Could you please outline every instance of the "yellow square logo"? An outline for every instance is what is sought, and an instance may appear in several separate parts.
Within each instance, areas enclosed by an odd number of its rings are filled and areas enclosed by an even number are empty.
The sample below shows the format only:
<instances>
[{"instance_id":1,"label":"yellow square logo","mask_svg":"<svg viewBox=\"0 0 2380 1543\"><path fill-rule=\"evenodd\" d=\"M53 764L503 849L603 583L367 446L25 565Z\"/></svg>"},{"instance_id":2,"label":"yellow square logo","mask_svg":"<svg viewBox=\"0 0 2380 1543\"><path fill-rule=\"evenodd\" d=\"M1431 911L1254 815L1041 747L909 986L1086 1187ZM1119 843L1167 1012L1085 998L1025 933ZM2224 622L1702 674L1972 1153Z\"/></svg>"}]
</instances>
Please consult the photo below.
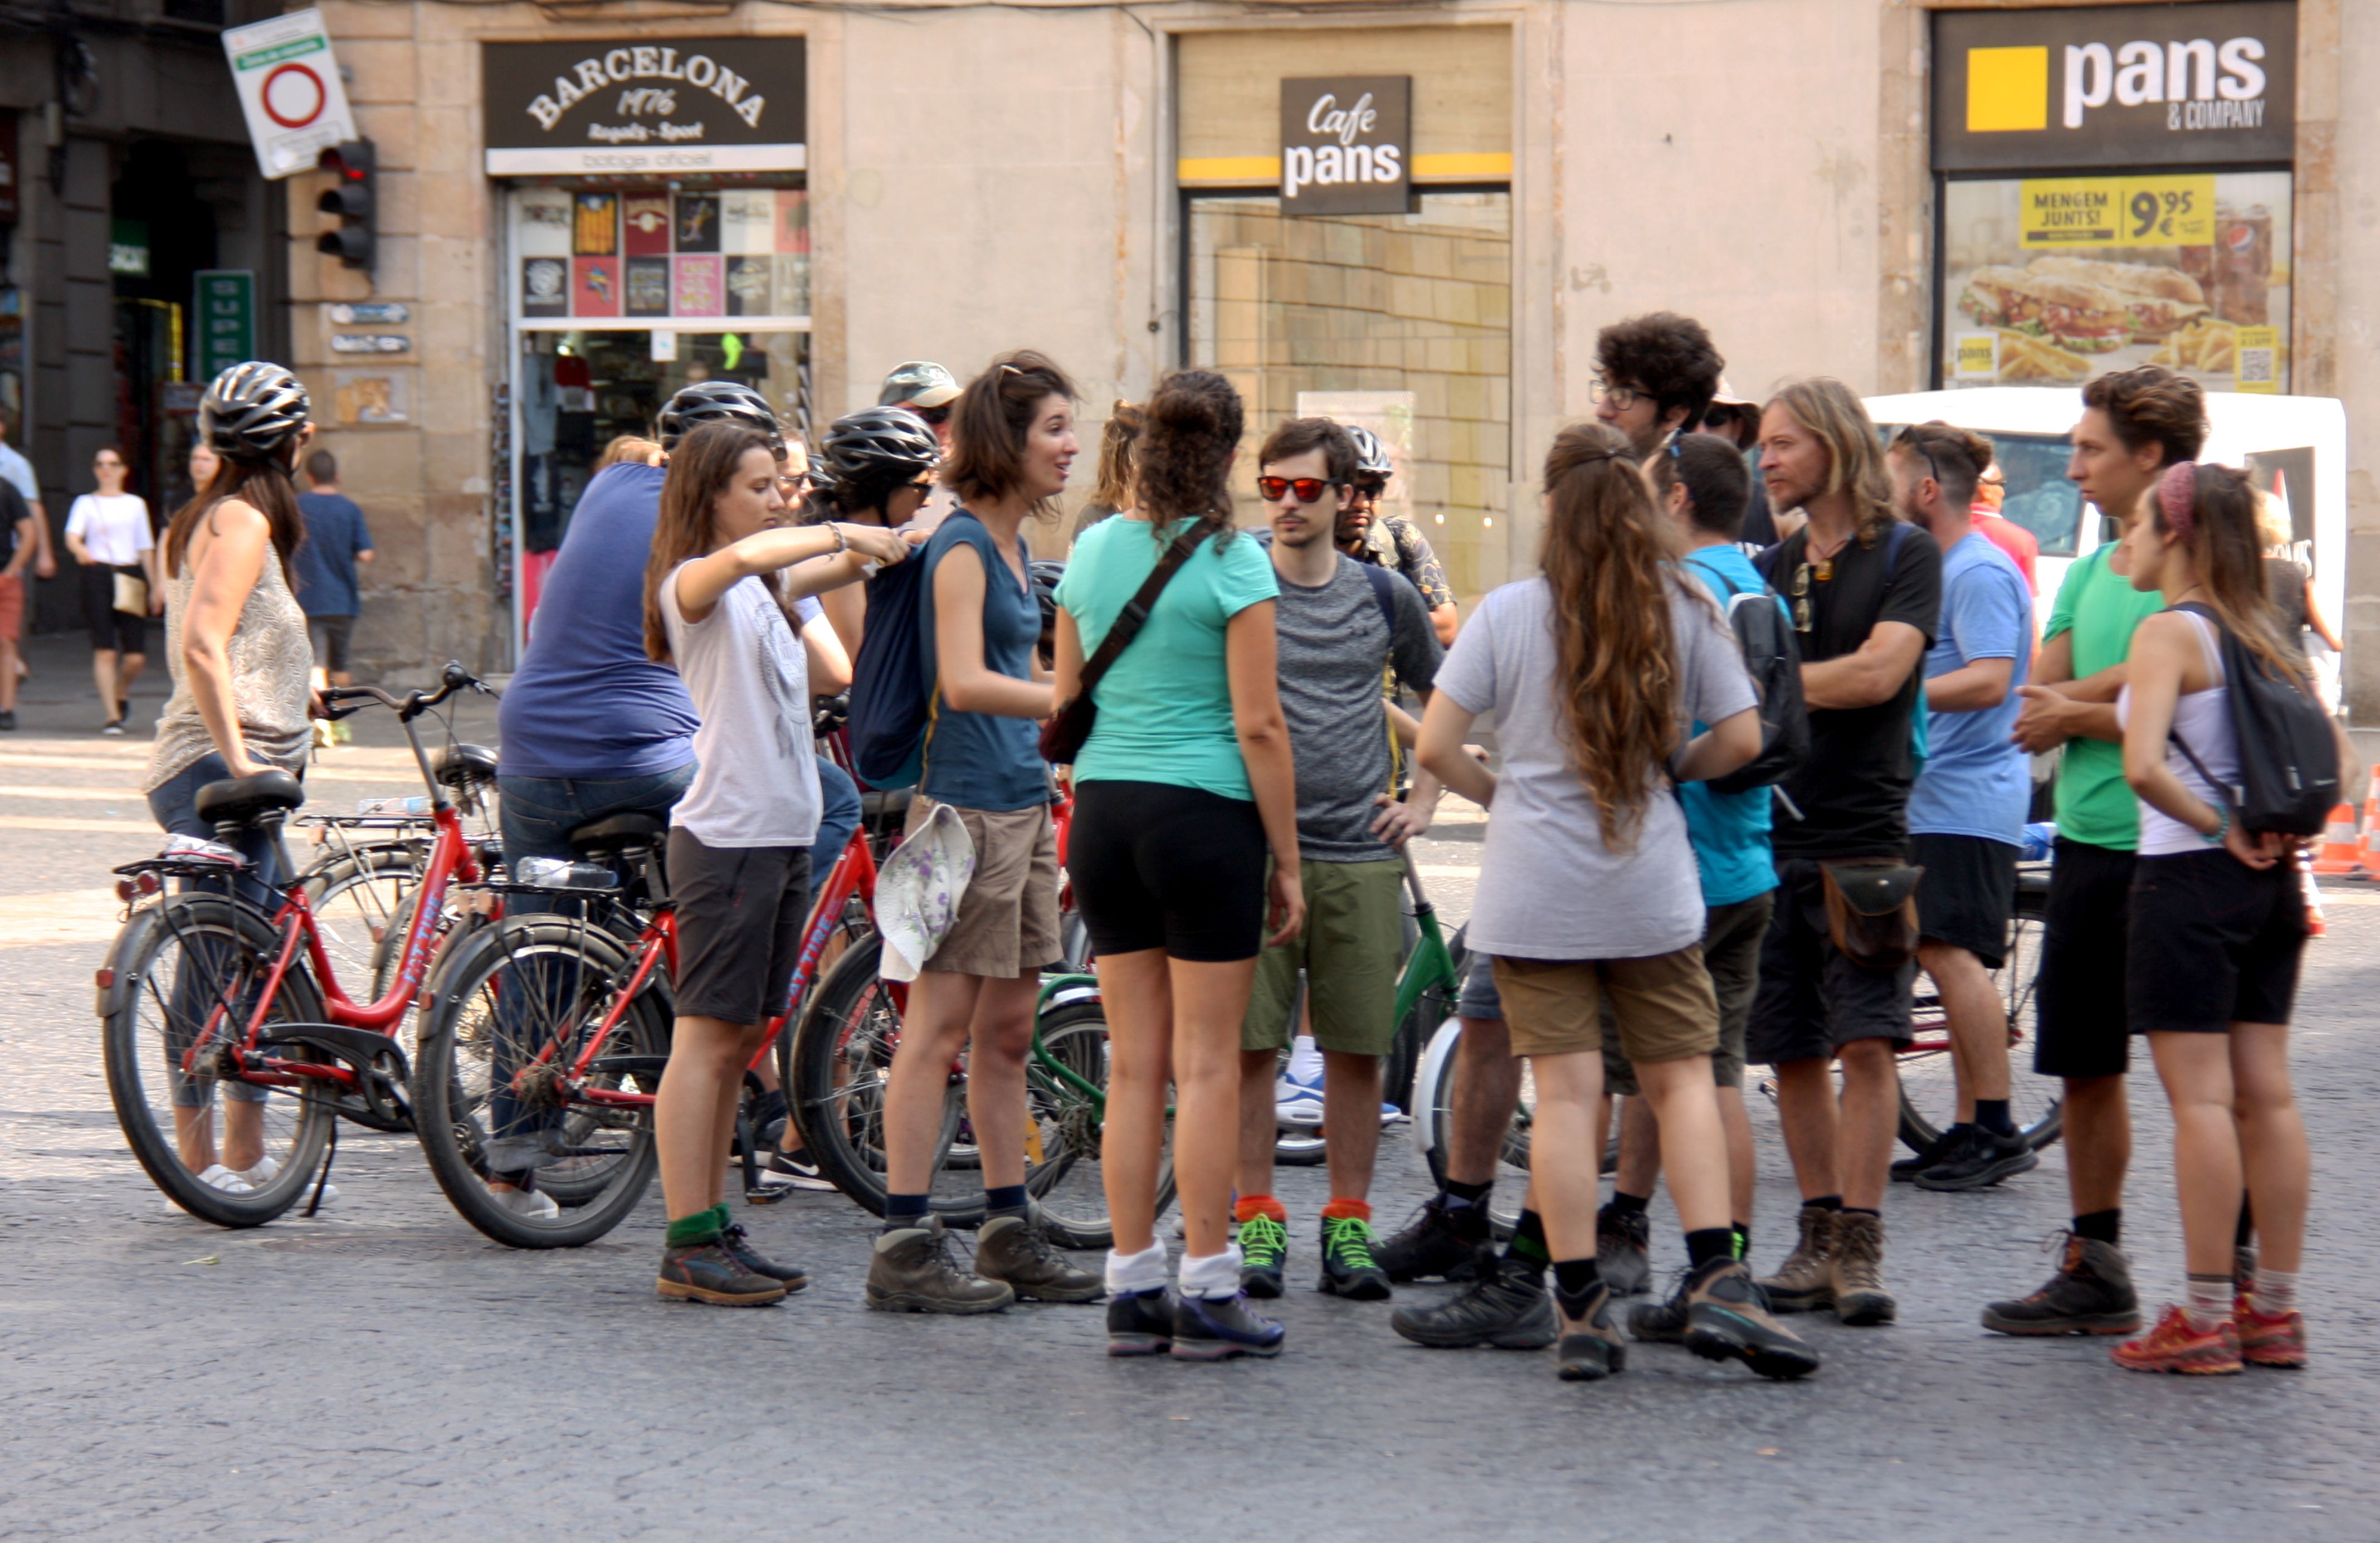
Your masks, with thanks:
<instances>
[{"instance_id":1,"label":"yellow square logo","mask_svg":"<svg viewBox=\"0 0 2380 1543\"><path fill-rule=\"evenodd\" d=\"M1967 51L1967 97L1966 128L1969 132L2038 130L2047 128L2049 51L2046 46L1972 48Z\"/></svg>"}]
</instances>

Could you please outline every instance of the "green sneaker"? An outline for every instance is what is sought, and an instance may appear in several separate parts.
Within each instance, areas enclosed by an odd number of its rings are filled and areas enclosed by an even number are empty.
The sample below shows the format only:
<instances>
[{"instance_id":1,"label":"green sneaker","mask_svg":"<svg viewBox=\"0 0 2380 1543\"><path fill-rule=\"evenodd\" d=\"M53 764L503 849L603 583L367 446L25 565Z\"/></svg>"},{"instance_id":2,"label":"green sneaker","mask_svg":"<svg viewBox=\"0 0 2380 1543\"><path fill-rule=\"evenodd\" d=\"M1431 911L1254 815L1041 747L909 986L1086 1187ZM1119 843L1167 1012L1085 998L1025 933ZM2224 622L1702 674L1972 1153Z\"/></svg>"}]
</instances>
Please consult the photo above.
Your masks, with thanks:
<instances>
[{"instance_id":1,"label":"green sneaker","mask_svg":"<svg viewBox=\"0 0 2380 1543\"><path fill-rule=\"evenodd\" d=\"M1374 1236L1369 1221L1354 1217L1325 1218L1321 1221L1321 1249L1324 1268L1317 1289L1324 1293L1363 1301L1386 1300L1392 1294L1389 1276L1374 1258Z\"/></svg>"},{"instance_id":2,"label":"green sneaker","mask_svg":"<svg viewBox=\"0 0 2380 1543\"><path fill-rule=\"evenodd\" d=\"M1240 1286L1249 1297L1271 1299L1281 1297L1284 1289L1284 1270L1288 1235L1284 1223L1260 1215L1238 1223L1237 1241L1243 1254Z\"/></svg>"}]
</instances>

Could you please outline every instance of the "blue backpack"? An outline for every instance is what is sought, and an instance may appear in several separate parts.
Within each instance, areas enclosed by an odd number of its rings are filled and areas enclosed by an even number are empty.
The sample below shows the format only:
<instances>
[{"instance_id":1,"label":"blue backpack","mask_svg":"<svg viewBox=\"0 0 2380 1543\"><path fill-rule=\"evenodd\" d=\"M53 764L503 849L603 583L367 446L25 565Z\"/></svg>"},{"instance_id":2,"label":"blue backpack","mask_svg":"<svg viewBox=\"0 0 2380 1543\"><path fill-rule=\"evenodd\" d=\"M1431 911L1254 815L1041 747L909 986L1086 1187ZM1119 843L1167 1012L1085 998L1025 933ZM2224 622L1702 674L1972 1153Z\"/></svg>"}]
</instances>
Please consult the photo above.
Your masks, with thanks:
<instances>
[{"instance_id":1,"label":"blue backpack","mask_svg":"<svg viewBox=\"0 0 2380 1543\"><path fill-rule=\"evenodd\" d=\"M867 619L862 643L853 667L848 733L855 771L871 787L889 789L914 786L922 775L924 745L936 683L932 663L926 656L921 635L920 615L924 562L913 559L880 570L867 581Z\"/></svg>"}]
</instances>

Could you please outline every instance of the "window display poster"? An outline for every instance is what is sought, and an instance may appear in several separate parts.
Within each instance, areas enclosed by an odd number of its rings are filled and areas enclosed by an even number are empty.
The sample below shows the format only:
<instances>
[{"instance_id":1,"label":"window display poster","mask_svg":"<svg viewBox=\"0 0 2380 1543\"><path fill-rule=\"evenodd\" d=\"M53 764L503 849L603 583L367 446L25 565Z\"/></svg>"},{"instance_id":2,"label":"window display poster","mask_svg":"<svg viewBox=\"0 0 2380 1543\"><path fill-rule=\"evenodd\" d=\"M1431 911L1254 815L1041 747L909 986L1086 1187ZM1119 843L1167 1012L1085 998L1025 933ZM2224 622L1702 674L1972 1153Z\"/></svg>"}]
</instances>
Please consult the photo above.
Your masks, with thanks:
<instances>
[{"instance_id":1,"label":"window display poster","mask_svg":"<svg viewBox=\"0 0 2380 1543\"><path fill-rule=\"evenodd\" d=\"M766 189L730 189L721 195L721 250L730 254L766 254L774 250L775 193Z\"/></svg>"},{"instance_id":2,"label":"window display poster","mask_svg":"<svg viewBox=\"0 0 2380 1543\"><path fill-rule=\"evenodd\" d=\"M623 252L629 256L665 256L669 254L672 219L669 196L665 193L629 193L623 198L625 233Z\"/></svg>"},{"instance_id":3,"label":"window display poster","mask_svg":"<svg viewBox=\"0 0 2380 1543\"><path fill-rule=\"evenodd\" d=\"M723 314L723 289L722 258L716 255L681 255L674 259L673 314L683 317L714 317Z\"/></svg>"},{"instance_id":4,"label":"window display poster","mask_svg":"<svg viewBox=\"0 0 2380 1543\"><path fill-rule=\"evenodd\" d=\"M671 314L670 305L672 295L670 260L666 257L631 257L626 260L625 316L632 317L666 317Z\"/></svg>"},{"instance_id":5,"label":"window display poster","mask_svg":"<svg viewBox=\"0 0 2380 1543\"><path fill-rule=\"evenodd\" d=\"M2274 393L2288 391L2292 181L2287 171L1960 180L1944 184L1940 311L1942 383L1952 387L1994 384L2073 385L2107 371L2154 362L2188 373L2208 390Z\"/></svg>"},{"instance_id":6,"label":"window display poster","mask_svg":"<svg viewBox=\"0 0 2380 1543\"><path fill-rule=\"evenodd\" d=\"M783 189L779 191L774 204L777 236L776 251L782 254L808 256L809 249L808 213L806 190Z\"/></svg>"},{"instance_id":7,"label":"window display poster","mask_svg":"<svg viewBox=\"0 0 2380 1543\"><path fill-rule=\"evenodd\" d=\"M718 195L707 193L679 193L675 198L674 249L680 253L714 253L720 251L720 200Z\"/></svg>"},{"instance_id":8,"label":"window display poster","mask_svg":"<svg viewBox=\"0 0 2380 1543\"><path fill-rule=\"evenodd\" d=\"M570 315L608 319L622 314L622 263L618 258L607 257L577 257L572 263L573 275Z\"/></svg>"},{"instance_id":9,"label":"window display poster","mask_svg":"<svg viewBox=\"0 0 2380 1543\"><path fill-rule=\"evenodd\" d=\"M772 278L773 258L738 255L726 258L726 292L728 314L737 316L766 316L777 314L772 305Z\"/></svg>"},{"instance_id":10,"label":"window display poster","mask_svg":"<svg viewBox=\"0 0 2380 1543\"><path fill-rule=\"evenodd\" d=\"M618 195L607 192L581 192L576 196L573 237L573 255L605 257L616 255L618 251Z\"/></svg>"},{"instance_id":11,"label":"window display poster","mask_svg":"<svg viewBox=\"0 0 2380 1543\"><path fill-rule=\"evenodd\" d=\"M525 317L561 317L569 314L569 258L556 256L525 258L522 261L521 311Z\"/></svg>"},{"instance_id":12,"label":"window display poster","mask_svg":"<svg viewBox=\"0 0 2380 1543\"><path fill-rule=\"evenodd\" d=\"M807 316L810 304L806 192L797 188L742 188L690 192L658 188L586 189L526 187L513 189L508 206L519 269L519 317L525 321L744 317L790 319Z\"/></svg>"},{"instance_id":13,"label":"window display poster","mask_svg":"<svg viewBox=\"0 0 2380 1543\"><path fill-rule=\"evenodd\" d=\"M570 256L571 249L571 196L566 190L556 188L528 188L516 193L514 202L514 230L516 249L522 257Z\"/></svg>"}]
</instances>

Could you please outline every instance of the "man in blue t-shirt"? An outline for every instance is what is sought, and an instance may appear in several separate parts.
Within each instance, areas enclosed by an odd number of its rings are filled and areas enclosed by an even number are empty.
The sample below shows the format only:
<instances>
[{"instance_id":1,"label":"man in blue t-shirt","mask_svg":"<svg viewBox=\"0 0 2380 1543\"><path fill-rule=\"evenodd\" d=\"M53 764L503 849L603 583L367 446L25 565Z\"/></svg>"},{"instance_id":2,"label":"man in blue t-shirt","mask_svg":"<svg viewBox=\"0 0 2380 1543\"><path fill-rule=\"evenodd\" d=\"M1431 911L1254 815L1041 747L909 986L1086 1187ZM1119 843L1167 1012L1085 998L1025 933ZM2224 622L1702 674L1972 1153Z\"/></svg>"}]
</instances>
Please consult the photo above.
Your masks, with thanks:
<instances>
[{"instance_id":1,"label":"man in blue t-shirt","mask_svg":"<svg viewBox=\"0 0 2380 1543\"><path fill-rule=\"evenodd\" d=\"M296 597L306 614L316 666L331 686L353 685L349 656L352 634L359 611L358 567L374 560L373 543L360 507L340 492L337 463L329 450L316 450L307 458L305 468L310 491L298 497L307 533L293 560Z\"/></svg>"},{"instance_id":2,"label":"man in blue t-shirt","mask_svg":"<svg viewBox=\"0 0 2380 1543\"><path fill-rule=\"evenodd\" d=\"M1960 1116L1931 1149L1896 1164L1894 1175L1933 1191L1979 1189L2037 1166L2037 1158L2012 1124L2006 1009L1991 974L2004 963L2014 901L2016 860L2031 794L2028 757L2010 740L2034 647L2031 591L2016 565L1973 525L1970 511L1977 480L1993 456L1988 441L1946 423L1931 422L1902 430L1888 456L1900 515L1933 534L1943 552L1941 622L1925 664L1929 749L1908 805L1913 862L1925 870L1918 890L1919 960L1937 987L1953 1042Z\"/></svg>"}]
</instances>

